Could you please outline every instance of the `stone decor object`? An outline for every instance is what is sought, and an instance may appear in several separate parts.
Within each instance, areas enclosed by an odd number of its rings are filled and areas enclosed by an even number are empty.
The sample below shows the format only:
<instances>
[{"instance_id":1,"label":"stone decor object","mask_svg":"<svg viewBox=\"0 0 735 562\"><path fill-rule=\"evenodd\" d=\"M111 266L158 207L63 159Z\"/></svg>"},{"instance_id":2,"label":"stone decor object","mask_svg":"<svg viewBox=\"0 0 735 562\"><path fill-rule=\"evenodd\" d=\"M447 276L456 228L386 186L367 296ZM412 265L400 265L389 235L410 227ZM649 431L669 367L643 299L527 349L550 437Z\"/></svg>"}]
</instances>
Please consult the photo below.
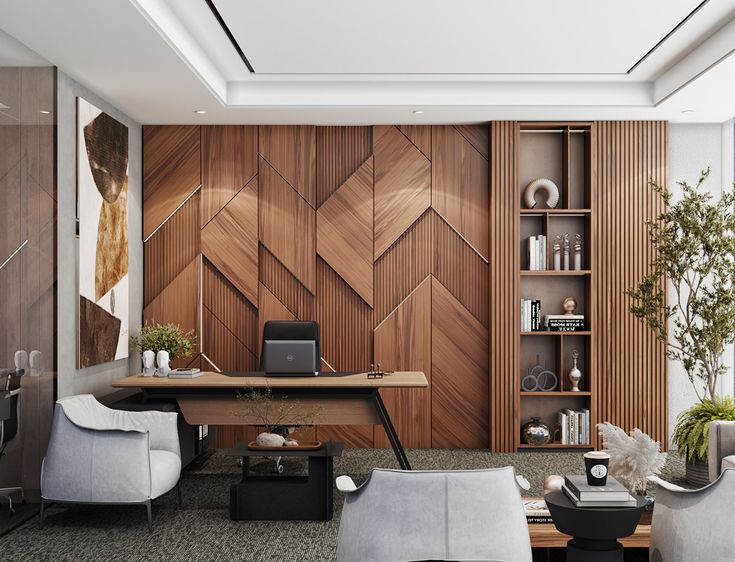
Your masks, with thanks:
<instances>
[{"instance_id":1,"label":"stone decor object","mask_svg":"<svg viewBox=\"0 0 735 562\"><path fill-rule=\"evenodd\" d=\"M290 438L285 440L284 446L289 447L299 446L298 445L298 441L294 439L290 439Z\"/></svg>"},{"instance_id":2,"label":"stone decor object","mask_svg":"<svg viewBox=\"0 0 735 562\"><path fill-rule=\"evenodd\" d=\"M155 353L151 350L146 350L142 353L143 369L143 375L146 377L152 377L155 372L155 367L154 363L155 359Z\"/></svg>"},{"instance_id":3,"label":"stone decor object","mask_svg":"<svg viewBox=\"0 0 735 562\"><path fill-rule=\"evenodd\" d=\"M157 355L157 369L155 375L162 377L167 377L171 370L170 365L169 367L170 357L169 352L165 350L160 350Z\"/></svg>"},{"instance_id":4,"label":"stone decor object","mask_svg":"<svg viewBox=\"0 0 735 562\"><path fill-rule=\"evenodd\" d=\"M274 433L262 432L257 436L256 441L256 445L263 447L280 447L286 445L286 439L282 436Z\"/></svg>"},{"instance_id":5,"label":"stone decor object","mask_svg":"<svg viewBox=\"0 0 735 562\"><path fill-rule=\"evenodd\" d=\"M546 204L548 208L554 208L558 205L560 196L558 187L556 185L553 181L547 178L538 178L528 184L524 192L524 200L527 208L531 209L537 207L536 194L539 191L546 194Z\"/></svg>"},{"instance_id":6,"label":"stone decor object","mask_svg":"<svg viewBox=\"0 0 735 562\"><path fill-rule=\"evenodd\" d=\"M34 377L38 377L42 374L43 370L42 363L42 353L38 350L32 350L29 356L30 376Z\"/></svg>"},{"instance_id":7,"label":"stone decor object","mask_svg":"<svg viewBox=\"0 0 735 562\"><path fill-rule=\"evenodd\" d=\"M564 478L559 475L550 475L544 479L543 487L544 495L549 493L558 491L562 491L562 487L564 483Z\"/></svg>"}]
</instances>

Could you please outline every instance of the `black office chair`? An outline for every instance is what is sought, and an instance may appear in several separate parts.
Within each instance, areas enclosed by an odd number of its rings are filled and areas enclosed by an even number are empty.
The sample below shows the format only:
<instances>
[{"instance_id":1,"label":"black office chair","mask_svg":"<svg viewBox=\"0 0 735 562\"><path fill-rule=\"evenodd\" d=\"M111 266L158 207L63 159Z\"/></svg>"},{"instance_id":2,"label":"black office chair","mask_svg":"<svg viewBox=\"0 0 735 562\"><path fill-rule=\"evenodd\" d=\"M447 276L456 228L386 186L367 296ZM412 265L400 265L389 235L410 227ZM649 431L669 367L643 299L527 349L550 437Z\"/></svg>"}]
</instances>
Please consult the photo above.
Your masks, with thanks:
<instances>
[{"instance_id":1,"label":"black office chair","mask_svg":"<svg viewBox=\"0 0 735 562\"><path fill-rule=\"evenodd\" d=\"M25 371L22 370L3 371L0 377L0 463L5 453L7 446L16 440L20 433L20 380ZM0 488L0 499L8 500L10 516L14 514L13 502L11 494L20 493L22 502L24 502L24 491L22 487Z\"/></svg>"},{"instance_id":2,"label":"black office chair","mask_svg":"<svg viewBox=\"0 0 735 562\"><path fill-rule=\"evenodd\" d=\"M321 370L320 335L319 324L314 321L267 321L264 325L259 369L264 371L264 344L266 340L313 340L315 343L315 347L317 362L317 370Z\"/></svg>"}]
</instances>

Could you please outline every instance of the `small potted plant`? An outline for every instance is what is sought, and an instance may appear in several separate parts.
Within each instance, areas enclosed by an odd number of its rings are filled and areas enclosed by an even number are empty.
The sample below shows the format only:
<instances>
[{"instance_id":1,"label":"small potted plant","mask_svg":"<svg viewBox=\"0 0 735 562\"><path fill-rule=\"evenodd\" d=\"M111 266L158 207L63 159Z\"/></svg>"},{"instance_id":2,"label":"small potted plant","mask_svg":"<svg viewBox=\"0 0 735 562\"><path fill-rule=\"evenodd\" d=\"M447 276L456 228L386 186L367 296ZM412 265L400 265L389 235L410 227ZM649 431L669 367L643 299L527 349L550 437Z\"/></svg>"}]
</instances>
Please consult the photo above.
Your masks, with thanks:
<instances>
[{"instance_id":1,"label":"small potted plant","mask_svg":"<svg viewBox=\"0 0 735 562\"><path fill-rule=\"evenodd\" d=\"M159 368L163 368L162 357L165 362L165 368L168 369L168 361L165 361L165 353L171 361L180 358L187 358L191 356L195 343L195 338L193 331L185 332L176 324L160 324L146 322L140 330L139 335L131 337L131 346L144 355L143 360L144 373L151 369L153 355L159 356Z\"/></svg>"},{"instance_id":2,"label":"small potted plant","mask_svg":"<svg viewBox=\"0 0 735 562\"><path fill-rule=\"evenodd\" d=\"M687 482L702 485L708 482L706 466L709 424L714 419L735 420L732 402L717 396L718 379L726 370L723 358L724 349L735 340L735 215L732 208L735 203L735 189L725 189L718 201L700 188L710 173L708 168L702 172L696 185L678 182L683 194L675 201L671 189L651 182L652 187L662 198L667 210L647 223L650 240L657 251L651 270L636 287L626 292L635 301L629 310L645 322L667 346L668 356L682 364L700 402L679 414L673 440L680 452L686 453ZM666 294L667 280L672 288L673 295Z\"/></svg>"}]
</instances>

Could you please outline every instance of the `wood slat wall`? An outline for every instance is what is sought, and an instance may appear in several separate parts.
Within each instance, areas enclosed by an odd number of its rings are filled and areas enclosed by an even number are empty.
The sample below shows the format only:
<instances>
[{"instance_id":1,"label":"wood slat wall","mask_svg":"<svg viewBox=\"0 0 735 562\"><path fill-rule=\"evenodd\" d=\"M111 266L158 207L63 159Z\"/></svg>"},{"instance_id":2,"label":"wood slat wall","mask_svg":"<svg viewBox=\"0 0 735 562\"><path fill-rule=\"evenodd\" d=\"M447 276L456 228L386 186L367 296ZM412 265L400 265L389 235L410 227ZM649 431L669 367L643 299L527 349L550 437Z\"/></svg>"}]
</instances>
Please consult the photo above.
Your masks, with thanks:
<instances>
[{"instance_id":1,"label":"wood slat wall","mask_svg":"<svg viewBox=\"0 0 735 562\"><path fill-rule=\"evenodd\" d=\"M519 128L517 122L492 122L490 129L490 254L493 265L490 269L490 305L489 309L490 329L489 386L490 416L489 438L491 450L499 452L515 451L516 438L515 429L515 418L520 406L517 391L520 366L519 358L520 344L518 332L519 319L519 281L517 273L519 267L520 253L518 164Z\"/></svg>"},{"instance_id":2,"label":"wood slat wall","mask_svg":"<svg viewBox=\"0 0 735 562\"><path fill-rule=\"evenodd\" d=\"M596 235L592 256L597 282L597 319L594 337L598 365L597 388L593 401L598 421L609 421L628 430L638 427L667 448L667 359L664 345L655 338L652 331L629 313L630 299L623 294L625 290L634 286L646 273L654 258L644 221L655 218L663 209L663 202L647 185L649 178L665 185L667 178L668 126L664 121L617 121L596 123L596 141L594 147L597 163L597 186L593 201L593 225Z\"/></svg>"}]
</instances>

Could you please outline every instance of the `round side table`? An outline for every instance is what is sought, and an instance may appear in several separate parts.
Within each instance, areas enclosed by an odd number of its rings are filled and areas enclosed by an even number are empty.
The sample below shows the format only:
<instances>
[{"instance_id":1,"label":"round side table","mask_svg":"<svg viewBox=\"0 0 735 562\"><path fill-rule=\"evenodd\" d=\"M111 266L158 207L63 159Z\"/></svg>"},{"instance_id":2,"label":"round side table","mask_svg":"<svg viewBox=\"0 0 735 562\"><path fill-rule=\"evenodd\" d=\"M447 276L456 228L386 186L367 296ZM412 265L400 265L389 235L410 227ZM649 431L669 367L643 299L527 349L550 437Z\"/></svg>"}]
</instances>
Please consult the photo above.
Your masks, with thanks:
<instances>
[{"instance_id":1,"label":"round side table","mask_svg":"<svg viewBox=\"0 0 735 562\"><path fill-rule=\"evenodd\" d=\"M564 493L559 491L547 494L544 498L557 530L573 537L567 544L567 562L624 562L623 547L616 539L628 536L634 533L646 505L645 499L636 496L637 507L621 508L576 508Z\"/></svg>"}]
</instances>

